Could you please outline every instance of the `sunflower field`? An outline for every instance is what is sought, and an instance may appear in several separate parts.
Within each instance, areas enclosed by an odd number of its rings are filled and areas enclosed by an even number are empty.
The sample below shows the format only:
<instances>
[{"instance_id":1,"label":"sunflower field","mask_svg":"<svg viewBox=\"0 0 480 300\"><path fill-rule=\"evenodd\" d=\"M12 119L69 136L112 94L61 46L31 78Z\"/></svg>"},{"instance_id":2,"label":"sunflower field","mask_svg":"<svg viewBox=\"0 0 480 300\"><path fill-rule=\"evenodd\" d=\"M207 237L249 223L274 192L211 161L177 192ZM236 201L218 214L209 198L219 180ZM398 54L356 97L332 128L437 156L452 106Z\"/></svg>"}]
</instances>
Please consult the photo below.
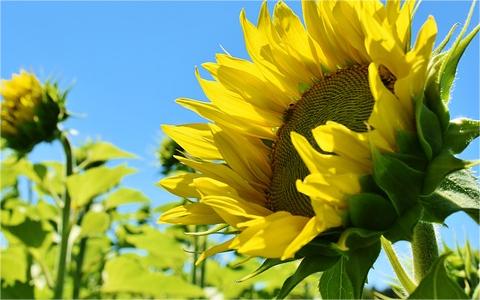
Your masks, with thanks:
<instances>
[{"instance_id":1,"label":"sunflower field","mask_svg":"<svg viewBox=\"0 0 480 300\"><path fill-rule=\"evenodd\" d=\"M231 2L223 1L1 2L1 87L0 299L480 299L480 188L478 178L480 121L479 70L479 10L476 1L352 0L306 0L298 1Z\"/></svg>"}]
</instances>

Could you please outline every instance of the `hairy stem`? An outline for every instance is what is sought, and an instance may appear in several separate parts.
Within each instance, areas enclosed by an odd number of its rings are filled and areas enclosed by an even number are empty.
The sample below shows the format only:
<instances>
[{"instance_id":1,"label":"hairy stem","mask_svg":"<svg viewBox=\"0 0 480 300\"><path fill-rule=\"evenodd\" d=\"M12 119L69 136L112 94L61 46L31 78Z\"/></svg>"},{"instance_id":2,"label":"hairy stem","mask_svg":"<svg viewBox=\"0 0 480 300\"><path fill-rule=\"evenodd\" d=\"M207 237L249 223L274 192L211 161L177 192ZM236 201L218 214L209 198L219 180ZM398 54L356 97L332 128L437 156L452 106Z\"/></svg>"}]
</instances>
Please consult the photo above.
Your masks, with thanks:
<instances>
[{"instance_id":1,"label":"hairy stem","mask_svg":"<svg viewBox=\"0 0 480 300\"><path fill-rule=\"evenodd\" d=\"M425 222L420 222L415 226L413 236L412 245L415 279L418 283L423 279L428 272L430 268L433 264L435 260L439 256L437 243L434 229L432 224Z\"/></svg>"},{"instance_id":2,"label":"hairy stem","mask_svg":"<svg viewBox=\"0 0 480 300\"><path fill-rule=\"evenodd\" d=\"M67 262L67 252L69 235L70 229L70 225L71 201L70 196L66 188L65 189L62 213L61 234L60 253L58 263L57 274L57 278L54 293L54 299L63 299L63 293L65 274ZM67 134L62 133L59 138L64 150L66 159L66 175L67 177L73 173L74 162L73 158L72 149L71 145L66 135Z\"/></svg>"}]
</instances>

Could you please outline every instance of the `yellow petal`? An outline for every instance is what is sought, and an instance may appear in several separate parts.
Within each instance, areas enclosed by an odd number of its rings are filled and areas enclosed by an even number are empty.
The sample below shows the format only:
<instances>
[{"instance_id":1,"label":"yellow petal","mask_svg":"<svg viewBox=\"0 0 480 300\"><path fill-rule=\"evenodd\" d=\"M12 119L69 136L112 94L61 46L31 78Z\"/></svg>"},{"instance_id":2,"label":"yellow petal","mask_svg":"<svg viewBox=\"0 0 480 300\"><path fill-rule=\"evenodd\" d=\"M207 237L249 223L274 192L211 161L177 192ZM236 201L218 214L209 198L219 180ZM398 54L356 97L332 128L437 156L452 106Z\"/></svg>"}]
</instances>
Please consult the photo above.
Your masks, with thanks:
<instances>
[{"instance_id":1,"label":"yellow petal","mask_svg":"<svg viewBox=\"0 0 480 300\"><path fill-rule=\"evenodd\" d=\"M322 226L319 226L319 223L316 217L310 219L297 236L286 248L281 258L283 260L293 257L297 251L301 249L305 245L315 238L319 233L323 232L326 228Z\"/></svg>"},{"instance_id":2,"label":"yellow petal","mask_svg":"<svg viewBox=\"0 0 480 300\"><path fill-rule=\"evenodd\" d=\"M358 163L349 159L340 157L336 155L332 155L322 154L316 151L310 144L307 139L298 133L292 132L291 135L292 143L305 164L311 173L330 173L334 174L349 173L356 173L360 174L369 172L370 168Z\"/></svg>"},{"instance_id":3,"label":"yellow petal","mask_svg":"<svg viewBox=\"0 0 480 300\"><path fill-rule=\"evenodd\" d=\"M214 179L224 183L230 186L235 189L238 194L242 197L256 203L263 204L265 201L265 195L264 190L260 189L257 190L255 187L250 184L237 173L227 166L223 164L220 164L208 162L204 162L191 160L183 157L179 157L175 156L179 161L188 166L195 169L200 172L206 176Z\"/></svg>"},{"instance_id":4,"label":"yellow petal","mask_svg":"<svg viewBox=\"0 0 480 300\"><path fill-rule=\"evenodd\" d=\"M219 82L206 80L200 77L198 70L196 70L196 76L206 96L211 100L213 104L225 113L235 118L242 119L246 122L250 122L265 127L276 127L281 126L282 123L283 107L280 112L275 112L271 110L267 110L256 107L242 99L239 95L223 87Z\"/></svg>"},{"instance_id":5,"label":"yellow petal","mask_svg":"<svg viewBox=\"0 0 480 300\"><path fill-rule=\"evenodd\" d=\"M285 251L289 246L299 235L309 220L309 218L301 216L295 216L285 212L278 212L264 218L264 223L255 225L244 230L238 237L239 243L238 252L244 254L255 256L260 256L270 258L279 258L286 259L292 257L295 253L287 253L290 255L285 255Z\"/></svg>"},{"instance_id":6,"label":"yellow petal","mask_svg":"<svg viewBox=\"0 0 480 300\"><path fill-rule=\"evenodd\" d=\"M202 198L201 202L213 208L218 215L222 217L225 222L230 225L238 228L238 224L249 220L261 218L272 213L271 211L267 209L260 205L237 198L230 197L224 196L207 196Z\"/></svg>"},{"instance_id":7,"label":"yellow petal","mask_svg":"<svg viewBox=\"0 0 480 300\"><path fill-rule=\"evenodd\" d=\"M190 124L174 126L172 125L162 125L163 131L191 155L202 159L213 160L217 160L222 159L222 156L214 143L212 133L209 124L201 123Z\"/></svg>"},{"instance_id":8,"label":"yellow petal","mask_svg":"<svg viewBox=\"0 0 480 300\"><path fill-rule=\"evenodd\" d=\"M200 195L193 184L194 179L199 178L204 176L204 175L193 173L184 173L172 176L163 179L159 181L158 185L159 185L168 191L172 193L181 197L188 198L199 198Z\"/></svg>"},{"instance_id":9,"label":"yellow petal","mask_svg":"<svg viewBox=\"0 0 480 300\"><path fill-rule=\"evenodd\" d=\"M225 252L231 250L230 246L235 238L214 246L204 251L199 257L195 264L198 265L207 258L214 255L218 253Z\"/></svg>"},{"instance_id":10,"label":"yellow petal","mask_svg":"<svg viewBox=\"0 0 480 300\"><path fill-rule=\"evenodd\" d=\"M202 198L206 196L228 196L239 197L235 189L224 183L209 177L199 177L194 180L192 184L201 195Z\"/></svg>"},{"instance_id":11,"label":"yellow petal","mask_svg":"<svg viewBox=\"0 0 480 300\"><path fill-rule=\"evenodd\" d=\"M193 203L176 207L167 211L160 216L159 222L174 224L193 225L203 225L224 223L224 220L209 206L202 203Z\"/></svg>"},{"instance_id":12,"label":"yellow petal","mask_svg":"<svg viewBox=\"0 0 480 300\"><path fill-rule=\"evenodd\" d=\"M312 130L313 135L317 143L321 149L327 152L331 152L341 156L350 158L360 164L370 167L370 160L371 154L367 138L364 134L354 132L345 126L341 124L332 121L328 121L325 125L322 125Z\"/></svg>"},{"instance_id":13,"label":"yellow petal","mask_svg":"<svg viewBox=\"0 0 480 300\"><path fill-rule=\"evenodd\" d=\"M177 99L177 103L197 113L201 116L214 122L218 124L244 133L248 135L254 136L271 140L275 138L275 132L270 128L256 126L253 124L237 119L229 115L226 115L223 111L219 110L216 106L212 104L193 100L189 99L181 98L182 99Z\"/></svg>"},{"instance_id":14,"label":"yellow petal","mask_svg":"<svg viewBox=\"0 0 480 300\"><path fill-rule=\"evenodd\" d=\"M222 129L217 127L218 128L213 129L213 137L216 144L219 148L226 163L238 174L252 184L257 184L261 188L262 183L265 190L270 182L271 170L269 162L269 150L260 139L246 137L242 135L226 129Z\"/></svg>"},{"instance_id":15,"label":"yellow petal","mask_svg":"<svg viewBox=\"0 0 480 300\"><path fill-rule=\"evenodd\" d=\"M413 110L411 101L402 103L384 86L378 73L378 66L372 63L369 67L369 81L372 94L375 100L375 103L370 117L368 123L373 126L373 130L379 132L385 139L388 143L390 149L395 149L397 133L400 130L413 130Z\"/></svg>"}]
</instances>

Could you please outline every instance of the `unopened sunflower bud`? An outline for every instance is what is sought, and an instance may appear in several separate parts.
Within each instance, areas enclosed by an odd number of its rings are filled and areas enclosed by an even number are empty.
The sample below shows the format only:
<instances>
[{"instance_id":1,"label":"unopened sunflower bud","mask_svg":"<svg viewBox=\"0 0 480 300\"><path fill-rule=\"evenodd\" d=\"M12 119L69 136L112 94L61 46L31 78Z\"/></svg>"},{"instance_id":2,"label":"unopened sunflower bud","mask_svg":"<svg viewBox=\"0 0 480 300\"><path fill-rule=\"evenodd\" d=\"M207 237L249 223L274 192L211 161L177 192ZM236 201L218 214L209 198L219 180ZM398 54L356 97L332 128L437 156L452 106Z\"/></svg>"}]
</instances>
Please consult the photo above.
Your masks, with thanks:
<instances>
[{"instance_id":1,"label":"unopened sunflower bud","mask_svg":"<svg viewBox=\"0 0 480 300\"><path fill-rule=\"evenodd\" d=\"M18 74L14 74L10 80L1 80L0 93L3 99L1 103L1 136L5 141L6 146L22 154L31 151L36 144L45 141L49 142L53 140L58 132L58 123L66 119L68 116L65 109L65 99L66 93L62 93L58 88L56 84L48 83L42 84L34 75L23 70Z\"/></svg>"}]
</instances>

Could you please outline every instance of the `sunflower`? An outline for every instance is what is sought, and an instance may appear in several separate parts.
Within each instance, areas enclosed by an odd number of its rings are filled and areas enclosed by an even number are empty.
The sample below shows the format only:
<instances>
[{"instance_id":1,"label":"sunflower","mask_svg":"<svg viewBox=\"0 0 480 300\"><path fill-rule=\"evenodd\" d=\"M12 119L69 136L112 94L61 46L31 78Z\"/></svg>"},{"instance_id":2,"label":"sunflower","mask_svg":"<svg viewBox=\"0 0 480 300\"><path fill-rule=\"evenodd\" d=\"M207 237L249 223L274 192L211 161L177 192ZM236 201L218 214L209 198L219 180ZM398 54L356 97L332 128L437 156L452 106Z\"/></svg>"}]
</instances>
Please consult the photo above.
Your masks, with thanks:
<instances>
[{"instance_id":1,"label":"sunflower","mask_svg":"<svg viewBox=\"0 0 480 300\"><path fill-rule=\"evenodd\" d=\"M409 202L408 192L401 195L407 203L399 203L386 178L391 176L398 186L404 181L420 187L428 163L437 152L426 153L420 137L428 134L418 125L425 111L424 94L429 74L435 74L432 64L437 27L433 16L427 19L417 34L414 44L410 44L412 19L415 9L414 1L387 1L385 5L378 1L302 1L303 23L284 2L277 2L271 18L266 2L262 5L257 26L248 21L243 10L239 15L250 60L245 60L226 54L216 54L216 62L202 64L214 80L203 79L196 69L198 81L210 103L183 98L176 100L180 104L212 122L176 126L164 125L162 129L186 151L185 157L176 157L184 164L198 172L178 174L159 183L172 193L191 200L164 213L159 221L174 224L223 224L235 228L236 233L232 238L205 251L200 260L215 253L233 250L246 255L285 260L294 257L297 252L314 239L330 232L343 231L349 227L360 227L375 230L385 230L417 203ZM397 167L407 170L397 183ZM405 159L406 163L396 159L390 164L394 155ZM420 192L416 187L411 198L416 198Z\"/></svg>"},{"instance_id":2,"label":"sunflower","mask_svg":"<svg viewBox=\"0 0 480 300\"><path fill-rule=\"evenodd\" d=\"M17 74L13 74L11 80L1 80L0 93L3 99L1 106L1 136L6 142L6 146L21 153L27 153L37 144L43 141L50 141L54 139L57 132L57 124L67 118L67 114L64 105L66 94L59 91L56 84L41 84L34 74L22 70Z\"/></svg>"}]
</instances>

